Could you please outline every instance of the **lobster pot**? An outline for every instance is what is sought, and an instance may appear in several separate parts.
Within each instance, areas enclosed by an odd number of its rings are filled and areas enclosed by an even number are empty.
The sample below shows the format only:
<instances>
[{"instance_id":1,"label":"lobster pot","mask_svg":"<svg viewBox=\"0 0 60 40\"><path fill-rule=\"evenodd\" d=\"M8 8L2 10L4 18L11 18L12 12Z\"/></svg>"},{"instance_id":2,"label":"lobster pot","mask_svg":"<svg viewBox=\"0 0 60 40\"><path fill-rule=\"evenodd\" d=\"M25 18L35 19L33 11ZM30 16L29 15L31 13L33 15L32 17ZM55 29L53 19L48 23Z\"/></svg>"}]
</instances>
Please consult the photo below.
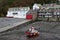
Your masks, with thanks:
<instances>
[{"instance_id":1,"label":"lobster pot","mask_svg":"<svg viewBox=\"0 0 60 40\"><path fill-rule=\"evenodd\" d=\"M26 19L30 20L34 17L31 17L34 15L28 14L26 15Z\"/></svg>"},{"instance_id":2,"label":"lobster pot","mask_svg":"<svg viewBox=\"0 0 60 40\"><path fill-rule=\"evenodd\" d=\"M31 19L29 20L35 21L37 17L37 11L36 10L32 10L32 9L28 11L26 15L26 19Z\"/></svg>"}]
</instances>

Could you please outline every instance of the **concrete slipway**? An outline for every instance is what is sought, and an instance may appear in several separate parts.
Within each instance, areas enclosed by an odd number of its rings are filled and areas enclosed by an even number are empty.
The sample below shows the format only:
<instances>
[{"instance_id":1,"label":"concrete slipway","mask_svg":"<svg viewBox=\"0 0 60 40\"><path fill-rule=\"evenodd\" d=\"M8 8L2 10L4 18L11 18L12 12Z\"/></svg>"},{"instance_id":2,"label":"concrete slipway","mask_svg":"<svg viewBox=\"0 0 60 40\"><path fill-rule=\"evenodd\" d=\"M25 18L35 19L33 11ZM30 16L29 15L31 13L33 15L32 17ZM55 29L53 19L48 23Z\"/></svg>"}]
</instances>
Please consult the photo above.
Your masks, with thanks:
<instances>
[{"instance_id":1,"label":"concrete slipway","mask_svg":"<svg viewBox=\"0 0 60 40\"><path fill-rule=\"evenodd\" d=\"M30 21L31 20L28 20L20 18L0 18L0 32L5 31L9 29L17 26Z\"/></svg>"}]
</instances>

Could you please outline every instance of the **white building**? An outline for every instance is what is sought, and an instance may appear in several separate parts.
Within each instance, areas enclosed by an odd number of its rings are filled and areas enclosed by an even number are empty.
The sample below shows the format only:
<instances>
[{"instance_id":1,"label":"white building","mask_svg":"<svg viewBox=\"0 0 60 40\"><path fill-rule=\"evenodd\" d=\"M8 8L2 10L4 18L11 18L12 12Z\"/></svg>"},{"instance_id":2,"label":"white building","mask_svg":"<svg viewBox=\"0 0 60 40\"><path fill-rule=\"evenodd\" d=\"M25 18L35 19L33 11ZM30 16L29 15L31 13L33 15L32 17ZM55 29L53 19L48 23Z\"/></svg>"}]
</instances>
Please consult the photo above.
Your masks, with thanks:
<instances>
[{"instance_id":1,"label":"white building","mask_svg":"<svg viewBox=\"0 0 60 40\"><path fill-rule=\"evenodd\" d=\"M33 10L38 9L39 9L43 6L40 4L34 4L33 6Z\"/></svg>"},{"instance_id":2,"label":"white building","mask_svg":"<svg viewBox=\"0 0 60 40\"><path fill-rule=\"evenodd\" d=\"M26 14L30 9L30 7L17 7L13 8L9 8L8 12L7 10L7 15L5 16L9 17L18 18L26 18Z\"/></svg>"}]
</instances>

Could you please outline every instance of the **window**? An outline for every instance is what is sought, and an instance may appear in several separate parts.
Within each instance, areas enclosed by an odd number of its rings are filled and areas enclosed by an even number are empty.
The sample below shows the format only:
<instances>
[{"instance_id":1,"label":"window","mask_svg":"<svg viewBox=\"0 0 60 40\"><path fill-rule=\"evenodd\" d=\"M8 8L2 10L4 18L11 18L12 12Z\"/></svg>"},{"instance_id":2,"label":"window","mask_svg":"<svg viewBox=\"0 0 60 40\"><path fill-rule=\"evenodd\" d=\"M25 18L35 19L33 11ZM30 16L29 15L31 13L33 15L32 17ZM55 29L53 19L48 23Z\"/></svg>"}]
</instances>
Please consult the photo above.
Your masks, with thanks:
<instances>
[{"instance_id":1,"label":"window","mask_svg":"<svg viewBox=\"0 0 60 40\"><path fill-rule=\"evenodd\" d=\"M50 14L46 14L45 17L52 17L52 15Z\"/></svg>"},{"instance_id":2,"label":"window","mask_svg":"<svg viewBox=\"0 0 60 40\"><path fill-rule=\"evenodd\" d=\"M18 13L13 13L13 15L18 15Z\"/></svg>"}]
</instances>

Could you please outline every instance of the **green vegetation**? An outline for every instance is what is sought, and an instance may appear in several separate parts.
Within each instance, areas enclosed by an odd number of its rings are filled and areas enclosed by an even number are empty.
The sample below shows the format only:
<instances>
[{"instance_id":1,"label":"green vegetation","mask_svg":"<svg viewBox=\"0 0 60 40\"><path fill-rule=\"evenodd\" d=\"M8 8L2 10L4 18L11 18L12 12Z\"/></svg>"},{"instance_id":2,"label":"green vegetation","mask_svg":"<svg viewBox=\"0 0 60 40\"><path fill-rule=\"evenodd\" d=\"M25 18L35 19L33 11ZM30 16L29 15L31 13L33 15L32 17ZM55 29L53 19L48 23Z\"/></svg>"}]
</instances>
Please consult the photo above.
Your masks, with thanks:
<instances>
[{"instance_id":1,"label":"green vegetation","mask_svg":"<svg viewBox=\"0 0 60 40\"><path fill-rule=\"evenodd\" d=\"M57 0L0 0L0 17L2 17L6 15L7 13L8 8L13 7L17 7L26 6L30 6L30 7L35 3L42 3L40 4L47 3L57 3L59 1Z\"/></svg>"}]
</instances>

